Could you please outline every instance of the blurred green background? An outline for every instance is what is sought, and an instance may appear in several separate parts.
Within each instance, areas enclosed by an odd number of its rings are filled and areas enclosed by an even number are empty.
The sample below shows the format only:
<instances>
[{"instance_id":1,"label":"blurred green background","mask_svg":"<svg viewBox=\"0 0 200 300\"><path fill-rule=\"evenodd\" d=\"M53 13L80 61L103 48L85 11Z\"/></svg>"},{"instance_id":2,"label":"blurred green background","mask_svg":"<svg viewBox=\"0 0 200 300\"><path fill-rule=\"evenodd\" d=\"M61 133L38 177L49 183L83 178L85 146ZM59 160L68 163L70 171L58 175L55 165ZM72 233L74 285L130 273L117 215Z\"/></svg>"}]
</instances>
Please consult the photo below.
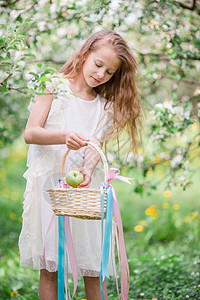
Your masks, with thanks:
<instances>
[{"instance_id":1,"label":"blurred green background","mask_svg":"<svg viewBox=\"0 0 200 300\"><path fill-rule=\"evenodd\" d=\"M39 273L19 265L18 239L22 223L23 195L26 183L23 174L26 170L26 162L28 147L23 140L23 133L28 117L27 107L31 99L44 91L47 74L52 74L60 68L82 44L89 35L101 29L112 29L119 33L126 40L137 60L139 72L136 79L143 112L143 143L139 144L138 153L128 153L130 139L125 131L120 138L120 150L118 154L116 141L109 141L107 149L107 156L110 166L118 167L122 175L135 178L130 185L117 180L113 182L116 191L121 212L130 271L130 300L141 299L152 300L163 299L200 299L200 255L199 251L200 219L199 187L200 179L199 141L200 91L199 73L200 69L200 37L199 33L200 21L200 4L196 1L189 1L115 0L92 1L84 0L49 1L23 0L21 1L2 1L0 12L0 102L1 111L0 130L0 153L1 157L0 174L0 207L1 211L0 226L0 299L38 299ZM109 299L117 299L115 283L111 277L107 282ZM79 280L77 292L74 299L85 299L83 280ZM72 291L73 284L70 276L69 284Z\"/></svg>"},{"instance_id":2,"label":"blurred green background","mask_svg":"<svg viewBox=\"0 0 200 300\"><path fill-rule=\"evenodd\" d=\"M159 183L156 190L149 195L146 193L142 195L134 193L134 180L139 179L141 175L140 171L136 169L128 171L123 167L120 174L134 178L131 185L121 182L117 180L113 182L117 195L122 217L131 278L129 299L169 299L185 299L186 294L188 299L198 299L200 291L199 268L200 264L199 249L200 244L199 181L199 173L194 176L194 184L186 191L175 187L170 190L163 190L164 181ZM39 272L25 267L19 267L18 237L21 229L22 219L22 209L23 195L25 188L25 180L22 176L26 169L26 157L28 147L20 137L4 154L4 159L1 168L1 196L0 207L1 211L0 226L1 259L0 276L1 285L0 290L0 299L10 299L14 297L18 299L38 299L38 288ZM117 299L115 284L112 279L107 280L109 295L109 299ZM78 289L74 299L85 299L83 281L79 280ZM149 173L148 178L156 183L165 170L160 167L154 174ZM69 285L72 291L72 280Z\"/></svg>"}]
</instances>

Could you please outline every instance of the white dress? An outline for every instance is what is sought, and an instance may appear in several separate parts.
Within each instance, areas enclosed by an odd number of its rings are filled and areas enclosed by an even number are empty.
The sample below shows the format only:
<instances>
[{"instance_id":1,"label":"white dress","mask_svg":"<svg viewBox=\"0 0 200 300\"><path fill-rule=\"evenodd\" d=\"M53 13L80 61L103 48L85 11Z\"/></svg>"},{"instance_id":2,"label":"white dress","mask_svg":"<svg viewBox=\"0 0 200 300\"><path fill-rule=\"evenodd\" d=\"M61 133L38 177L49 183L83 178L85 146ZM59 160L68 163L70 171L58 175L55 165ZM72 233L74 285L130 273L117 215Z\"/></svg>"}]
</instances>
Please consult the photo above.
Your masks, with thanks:
<instances>
[{"instance_id":1,"label":"white dress","mask_svg":"<svg viewBox=\"0 0 200 300\"><path fill-rule=\"evenodd\" d=\"M46 242L46 251L45 260L43 253L44 241L51 217L53 213L51 206L49 194L45 191L50 188L59 187L58 182L60 175L60 167L63 156L67 149L66 145L30 145L28 153L27 164L28 169L23 175L27 181L24 197L22 230L19 237L20 265L29 267L37 270L42 269L46 269L51 272L57 271L57 222L55 222L48 235ZM67 130L78 132L88 139L94 139L99 142L104 140L106 133L111 132L113 119L113 109L104 110L105 98L98 96L92 101L88 101L81 99L72 93L65 80L55 76L51 76L52 83L47 81L47 87L50 92L57 93L52 103L44 128L56 132ZM101 225L100 221L94 220L83 220L75 218L70 218L70 225L77 263L78 271L79 276L90 276L95 277L99 276L101 261ZM84 153L86 146L80 149L70 151L65 164L65 174L70 170L77 168L82 166L84 161ZM103 180L103 166L100 160L94 171L90 185L93 188L99 188ZM111 247L108 264L109 275L113 276L114 258L113 250ZM27 110L31 111L34 104L32 100ZM71 273L71 268L69 262L69 273Z\"/></svg>"}]
</instances>

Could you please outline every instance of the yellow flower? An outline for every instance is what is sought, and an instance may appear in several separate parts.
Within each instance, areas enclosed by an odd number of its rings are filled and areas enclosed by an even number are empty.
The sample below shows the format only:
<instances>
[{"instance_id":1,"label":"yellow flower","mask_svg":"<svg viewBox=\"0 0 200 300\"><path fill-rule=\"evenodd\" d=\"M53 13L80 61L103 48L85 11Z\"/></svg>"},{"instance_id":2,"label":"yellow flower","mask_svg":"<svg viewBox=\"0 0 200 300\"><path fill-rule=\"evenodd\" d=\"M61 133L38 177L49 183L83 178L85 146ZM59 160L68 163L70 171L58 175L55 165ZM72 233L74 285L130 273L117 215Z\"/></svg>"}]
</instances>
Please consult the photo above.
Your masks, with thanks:
<instances>
[{"instance_id":1,"label":"yellow flower","mask_svg":"<svg viewBox=\"0 0 200 300\"><path fill-rule=\"evenodd\" d=\"M14 290L15 291L11 292L11 297L14 297L17 293L18 295L18 291Z\"/></svg>"},{"instance_id":2,"label":"yellow flower","mask_svg":"<svg viewBox=\"0 0 200 300\"><path fill-rule=\"evenodd\" d=\"M190 221L190 218L188 216L184 218L184 222L187 223L191 222Z\"/></svg>"},{"instance_id":3,"label":"yellow flower","mask_svg":"<svg viewBox=\"0 0 200 300\"><path fill-rule=\"evenodd\" d=\"M193 219L198 215L198 211L193 211L195 212L191 212L190 215L192 218Z\"/></svg>"},{"instance_id":4,"label":"yellow flower","mask_svg":"<svg viewBox=\"0 0 200 300\"><path fill-rule=\"evenodd\" d=\"M137 232L141 232L143 230L143 226L141 225L136 225L134 228L135 231Z\"/></svg>"},{"instance_id":5,"label":"yellow flower","mask_svg":"<svg viewBox=\"0 0 200 300\"><path fill-rule=\"evenodd\" d=\"M14 200L18 200L19 198L19 193L15 191L11 193L11 199Z\"/></svg>"},{"instance_id":6,"label":"yellow flower","mask_svg":"<svg viewBox=\"0 0 200 300\"><path fill-rule=\"evenodd\" d=\"M173 207L174 210L179 210L180 209L180 205L178 204L174 204Z\"/></svg>"},{"instance_id":7,"label":"yellow flower","mask_svg":"<svg viewBox=\"0 0 200 300\"><path fill-rule=\"evenodd\" d=\"M14 221L15 219L16 221L17 217L15 213L10 213L9 216L10 219Z\"/></svg>"},{"instance_id":8,"label":"yellow flower","mask_svg":"<svg viewBox=\"0 0 200 300\"><path fill-rule=\"evenodd\" d=\"M159 163L161 159L159 155L155 155L154 160L153 158L153 163Z\"/></svg>"},{"instance_id":9,"label":"yellow flower","mask_svg":"<svg viewBox=\"0 0 200 300\"><path fill-rule=\"evenodd\" d=\"M155 213L156 211L156 207L157 206L153 205L151 206L145 210L146 215L151 215Z\"/></svg>"},{"instance_id":10,"label":"yellow flower","mask_svg":"<svg viewBox=\"0 0 200 300\"><path fill-rule=\"evenodd\" d=\"M22 223L23 219L21 215L18 219L20 223Z\"/></svg>"},{"instance_id":11,"label":"yellow flower","mask_svg":"<svg viewBox=\"0 0 200 300\"><path fill-rule=\"evenodd\" d=\"M147 224L148 223L144 220L141 220L139 223L141 224L139 225L146 226Z\"/></svg>"},{"instance_id":12,"label":"yellow flower","mask_svg":"<svg viewBox=\"0 0 200 300\"><path fill-rule=\"evenodd\" d=\"M169 208L169 203L166 202L162 204L162 208L167 209L165 208Z\"/></svg>"},{"instance_id":13,"label":"yellow flower","mask_svg":"<svg viewBox=\"0 0 200 300\"><path fill-rule=\"evenodd\" d=\"M158 214L156 213L155 213L151 215L152 219L154 220L158 218Z\"/></svg>"},{"instance_id":14,"label":"yellow flower","mask_svg":"<svg viewBox=\"0 0 200 300\"><path fill-rule=\"evenodd\" d=\"M147 172L146 175L147 178L151 178L153 174L152 167L150 167Z\"/></svg>"},{"instance_id":15,"label":"yellow flower","mask_svg":"<svg viewBox=\"0 0 200 300\"><path fill-rule=\"evenodd\" d=\"M8 198L9 194L9 189L8 188L4 188L2 192L3 196L6 198Z\"/></svg>"},{"instance_id":16,"label":"yellow flower","mask_svg":"<svg viewBox=\"0 0 200 300\"><path fill-rule=\"evenodd\" d=\"M167 190L165 190L163 194L164 197L171 197L172 194L171 191Z\"/></svg>"}]
</instances>

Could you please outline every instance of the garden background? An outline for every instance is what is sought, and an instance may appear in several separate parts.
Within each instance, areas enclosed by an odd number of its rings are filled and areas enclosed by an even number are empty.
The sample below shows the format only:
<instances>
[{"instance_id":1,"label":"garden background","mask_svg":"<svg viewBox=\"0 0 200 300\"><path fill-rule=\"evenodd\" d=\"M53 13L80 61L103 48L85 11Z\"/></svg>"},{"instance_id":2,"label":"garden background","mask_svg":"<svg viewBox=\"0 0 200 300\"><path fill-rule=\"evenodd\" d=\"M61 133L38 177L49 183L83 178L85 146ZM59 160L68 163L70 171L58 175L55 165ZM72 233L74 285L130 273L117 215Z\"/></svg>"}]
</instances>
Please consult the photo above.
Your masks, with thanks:
<instances>
[{"instance_id":1,"label":"garden background","mask_svg":"<svg viewBox=\"0 0 200 300\"><path fill-rule=\"evenodd\" d=\"M1 111L0 130L1 176L0 225L0 299L38 299L38 288L39 272L19 267L18 237L21 230L23 198L26 183L23 174L26 170L26 159L28 147L23 141L23 133L28 117L27 107L31 98L43 92L45 83L48 79L47 74L56 72L90 34L102 29L113 29L122 35L129 45L138 62L139 72L137 82L144 114L143 129L143 142L139 147L137 154L130 153L126 156L128 149L128 139L125 131L120 139L120 156L118 155L116 141L108 143L107 155L110 166L119 167L122 175L134 178L131 185L117 181L113 182L117 194L123 222L126 246L130 270L130 288L129 299L200 299L200 239L199 166L199 113L200 81L199 77L200 65L200 34L199 30L200 20L200 6L198 1L134 0L102 1L72 0L50 1L46 0L36 1L17 1L1 1L0 14L0 69ZM117 299L115 284L111 279L107 280L109 299ZM85 299L83 281L80 280L74 299Z\"/></svg>"}]
</instances>

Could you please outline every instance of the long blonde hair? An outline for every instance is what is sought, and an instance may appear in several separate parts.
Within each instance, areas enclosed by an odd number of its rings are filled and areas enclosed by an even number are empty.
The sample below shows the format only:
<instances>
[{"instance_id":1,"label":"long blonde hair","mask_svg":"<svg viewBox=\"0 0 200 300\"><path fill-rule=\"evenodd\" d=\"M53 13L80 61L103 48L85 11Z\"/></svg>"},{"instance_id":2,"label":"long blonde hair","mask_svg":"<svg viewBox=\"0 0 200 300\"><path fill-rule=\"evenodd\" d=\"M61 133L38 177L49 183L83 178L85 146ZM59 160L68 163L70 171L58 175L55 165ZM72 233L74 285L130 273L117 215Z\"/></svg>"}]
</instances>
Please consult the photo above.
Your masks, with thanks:
<instances>
[{"instance_id":1,"label":"long blonde hair","mask_svg":"<svg viewBox=\"0 0 200 300\"><path fill-rule=\"evenodd\" d=\"M118 137L120 132L125 128L126 128L131 139L130 149L137 153L138 143L141 139L141 132L142 126L141 117L142 113L140 105L140 99L138 91L136 87L136 76L139 74L136 60L127 44L121 36L112 30L102 30L95 33L88 38L82 46L79 51L75 53L73 57L64 64L59 71L68 77L68 78L75 79L81 70L84 63L90 53L97 50L99 46L107 45L111 46L121 61L121 65L108 82L93 88L97 93L106 98L105 109L111 101L114 105L114 121L113 136Z\"/></svg>"}]
</instances>

